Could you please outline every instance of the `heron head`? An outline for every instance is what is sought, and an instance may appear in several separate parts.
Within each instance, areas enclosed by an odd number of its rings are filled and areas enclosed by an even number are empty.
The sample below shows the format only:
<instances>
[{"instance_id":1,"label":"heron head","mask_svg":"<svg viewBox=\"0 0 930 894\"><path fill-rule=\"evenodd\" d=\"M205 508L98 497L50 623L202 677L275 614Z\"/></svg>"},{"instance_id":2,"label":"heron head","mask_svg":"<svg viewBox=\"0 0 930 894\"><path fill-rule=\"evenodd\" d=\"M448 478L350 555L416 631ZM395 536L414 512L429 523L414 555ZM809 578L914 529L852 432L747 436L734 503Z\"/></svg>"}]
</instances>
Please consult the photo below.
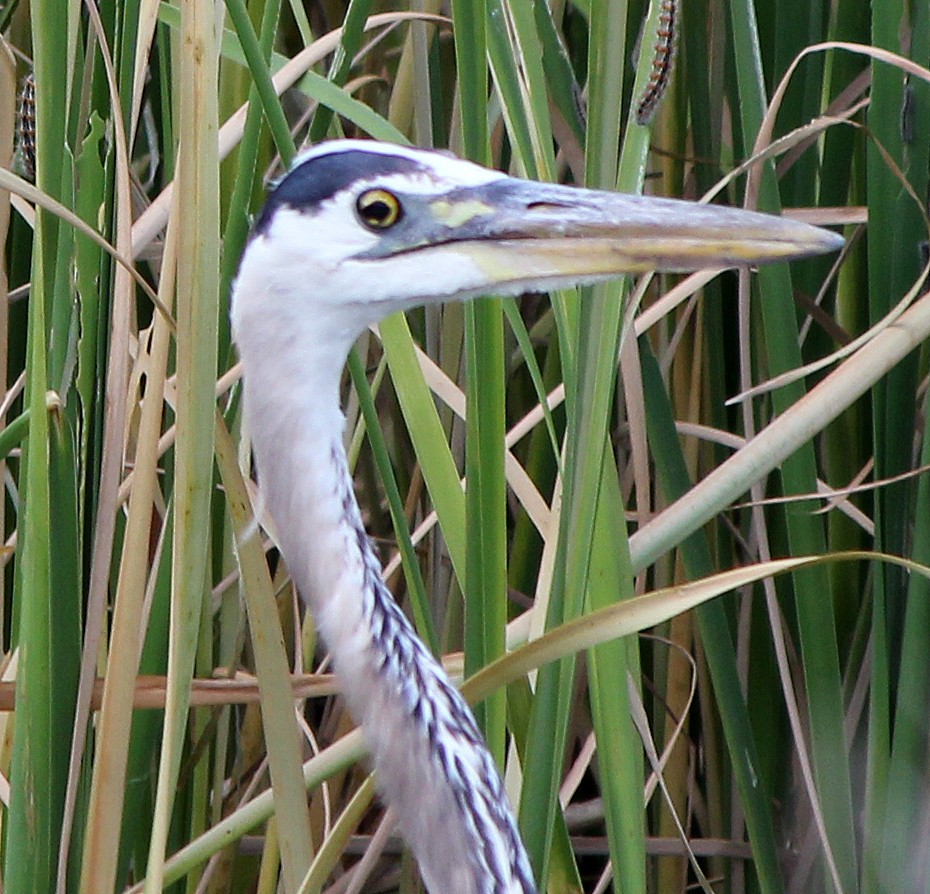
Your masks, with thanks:
<instances>
[{"instance_id":1,"label":"heron head","mask_svg":"<svg viewBox=\"0 0 930 894\"><path fill-rule=\"evenodd\" d=\"M343 140L320 144L301 155L270 193L243 258L234 298L234 321L251 310L290 319L318 319L355 333L391 312L434 300L463 299L490 292L502 294L551 289L654 269L677 271L744 265L795 258L837 249L843 242L836 234L788 219L712 205L583 189L516 179L445 154L366 141Z\"/></svg>"}]
</instances>

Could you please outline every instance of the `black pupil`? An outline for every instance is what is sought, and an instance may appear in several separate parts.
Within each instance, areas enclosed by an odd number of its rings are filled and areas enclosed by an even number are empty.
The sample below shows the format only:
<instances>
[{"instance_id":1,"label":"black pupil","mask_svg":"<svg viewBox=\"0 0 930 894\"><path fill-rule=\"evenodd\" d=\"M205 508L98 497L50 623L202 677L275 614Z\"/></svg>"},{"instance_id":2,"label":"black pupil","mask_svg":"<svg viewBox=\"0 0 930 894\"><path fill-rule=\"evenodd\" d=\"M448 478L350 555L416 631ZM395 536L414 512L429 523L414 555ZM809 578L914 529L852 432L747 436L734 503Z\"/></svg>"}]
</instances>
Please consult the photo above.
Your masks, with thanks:
<instances>
[{"instance_id":1,"label":"black pupil","mask_svg":"<svg viewBox=\"0 0 930 894\"><path fill-rule=\"evenodd\" d=\"M365 219L373 224L382 225L386 223L390 223L395 215L394 208L389 202L383 199L374 199L365 204L364 209L364 213Z\"/></svg>"}]
</instances>

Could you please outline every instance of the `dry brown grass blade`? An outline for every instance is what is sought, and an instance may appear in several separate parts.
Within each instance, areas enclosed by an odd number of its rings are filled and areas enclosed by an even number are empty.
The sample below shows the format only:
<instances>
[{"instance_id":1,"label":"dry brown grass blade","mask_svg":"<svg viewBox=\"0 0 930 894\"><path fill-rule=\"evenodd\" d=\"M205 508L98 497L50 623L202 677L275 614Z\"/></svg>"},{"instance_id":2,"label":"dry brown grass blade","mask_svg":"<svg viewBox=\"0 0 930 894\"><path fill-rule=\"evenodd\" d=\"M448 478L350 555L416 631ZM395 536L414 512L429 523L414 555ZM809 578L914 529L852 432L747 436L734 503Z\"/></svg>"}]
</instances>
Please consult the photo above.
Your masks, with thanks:
<instances>
[{"instance_id":1,"label":"dry brown grass blade","mask_svg":"<svg viewBox=\"0 0 930 894\"><path fill-rule=\"evenodd\" d=\"M66 886L70 829L75 808L83 753L87 740L86 732L90 716L91 685L107 608L107 584L110 571L118 505L118 490L123 467L129 369L129 343L133 312L134 283L125 266L116 265L110 315L109 350L106 366L104 428L87 600L85 631L76 714L69 764L69 776L64 825L59 856L58 891L63 892ZM114 144L116 157L115 174L115 217L116 251L127 257L131 246L131 207L128 147L114 68L97 7L89 2L87 8L103 60L113 109ZM95 842L103 844L104 863L112 862L112 873L106 876L110 883L89 890L110 890L114 885L123 791L105 787L92 793L92 814L96 809L96 820L109 816L110 834L97 837L89 835L86 841L85 858ZM120 809L113 811L109 799L118 798ZM88 868L86 860L81 872Z\"/></svg>"},{"instance_id":2,"label":"dry brown grass blade","mask_svg":"<svg viewBox=\"0 0 930 894\"><path fill-rule=\"evenodd\" d=\"M258 680L239 673L234 679L193 679L191 693L191 706L213 706L259 704L261 697ZM140 675L134 679L134 685L131 689L133 710L152 709L163 709L166 701L167 678L159 675ZM290 676L293 699L321 698L333 696L339 691L338 686L331 674L303 674ZM0 712L11 712L16 710L15 682L1 681L0 686ZM93 681L91 708L95 711L102 709L104 696L105 678L100 677Z\"/></svg>"}]
</instances>

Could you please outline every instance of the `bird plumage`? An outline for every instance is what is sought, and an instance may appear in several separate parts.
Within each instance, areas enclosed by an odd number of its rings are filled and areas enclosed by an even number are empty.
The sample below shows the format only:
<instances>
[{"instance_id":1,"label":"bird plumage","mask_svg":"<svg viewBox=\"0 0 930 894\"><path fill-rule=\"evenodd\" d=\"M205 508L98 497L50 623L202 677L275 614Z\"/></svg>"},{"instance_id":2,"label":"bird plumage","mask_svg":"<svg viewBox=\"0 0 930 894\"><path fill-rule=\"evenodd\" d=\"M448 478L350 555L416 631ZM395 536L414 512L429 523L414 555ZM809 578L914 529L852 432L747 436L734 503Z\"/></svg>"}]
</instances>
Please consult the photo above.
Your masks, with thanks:
<instances>
[{"instance_id":1,"label":"bird plumage","mask_svg":"<svg viewBox=\"0 0 930 894\"><path fill-rule=\"evenodd\" d=\"M347 350L371 316L343 296L323 287L333 278L340 252L370 248L373 241L366 231L350 233L327 221L350 207L342 195L351 184L335 184L325 197L319 183L289 184L291 174L275 191L258 223L235 285L232 315L245 373L245 401L263 496L276 523L280 545L296 585L312 609L321 634L332 653L349 709L365 730L382 793L394 810L419 862L428 889L439 894L529 894L535 890L531 871L495 765L466 703L420 640L380 579L380 565L366 535L354 496L343 445L344 419L339 407L339 381ZM332 255L317 241L312 265L305 264L308 220L315 213L326 221L317 236L336 243ZM378 171L390 181L396 156L385 154L386 164L361 166L360 177ZM282 249L281 231L302 230L294 256ZM408 168L403 176L425 177ZM270 371L269 356L278 361Z\"/></svg>"},{"instance_id":2,"label":"bird plumage","mask_svg":"<svg viewBox=\"0 0 930 894\"><path fill-rule=\"evenodd\" d=\"M435 300L463 299L492 290L499 294L609 278L626 271L654 268L687 269L797 256L836 248L838 238L802 224L729 209L529 183L443 154L368 142L336 141L305 152L270 194L245 252L233 291L231 318L243 366L245 416L253 442L261 489L291 574L333 656L349 709L364 728L384 797L394 809L431 894L530 894L535 891L530 866L497 770L467 705L419 639L381 581L380 565L364 531L345 457L339 386L347 351L364 328L392 312Z\"/></svg>"}]
</instances>

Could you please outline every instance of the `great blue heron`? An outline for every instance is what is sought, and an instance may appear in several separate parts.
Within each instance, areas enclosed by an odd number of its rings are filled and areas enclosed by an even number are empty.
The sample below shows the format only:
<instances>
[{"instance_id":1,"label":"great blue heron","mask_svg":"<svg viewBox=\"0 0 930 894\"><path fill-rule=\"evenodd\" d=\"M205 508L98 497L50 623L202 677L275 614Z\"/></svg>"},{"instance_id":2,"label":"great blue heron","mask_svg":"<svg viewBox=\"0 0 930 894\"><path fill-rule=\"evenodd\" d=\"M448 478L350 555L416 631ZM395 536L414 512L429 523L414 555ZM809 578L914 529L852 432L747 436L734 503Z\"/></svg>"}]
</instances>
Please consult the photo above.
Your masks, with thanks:
<instances>
[{"instance_id":1,"label":"great blue heron","mask_svg":"<svg viewBox=\"0 0 930 894\"><path fill-rule=\"evenodd\" d=\"M232 320L243 367L245 412L254 447L260 483L289 570L331 651L349 709L365 730L382 794L393 808L431 894L529 894L536 891L530 866L495 766L466 703L418 637L380 579L380 565L364 531L344 453L339 383L347 352L364 329L390 313L426 303L557 288L650 269L683 270L781 260L837 249L843 240L835 234L790 220L739 210L524 181L443 154L365 141L332 141L306 151L270 193L242 259L233 293Z\"/></svg>"}]
</instances>

